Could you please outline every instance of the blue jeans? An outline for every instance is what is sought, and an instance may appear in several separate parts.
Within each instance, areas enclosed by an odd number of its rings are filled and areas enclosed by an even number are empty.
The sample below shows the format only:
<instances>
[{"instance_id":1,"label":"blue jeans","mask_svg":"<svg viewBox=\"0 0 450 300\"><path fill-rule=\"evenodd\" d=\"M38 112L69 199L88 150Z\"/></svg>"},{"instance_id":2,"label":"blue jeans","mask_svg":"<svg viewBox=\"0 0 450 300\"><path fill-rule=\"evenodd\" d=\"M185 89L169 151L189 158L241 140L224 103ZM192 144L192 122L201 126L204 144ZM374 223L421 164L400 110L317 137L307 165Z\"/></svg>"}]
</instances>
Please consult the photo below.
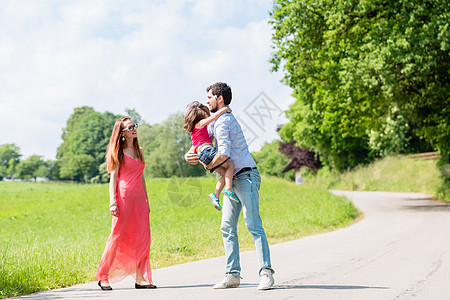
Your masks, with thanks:
<instances>
[{"instance_id":1,"label":"blue jeans","mask_svg":"<svg viewBox=\"0 0 450 300\"><path fill-rule=\"evenodd\" d=\"M233 191L241 201L239 203L229 200L228 197L224 197L223 204L221 229L222 233L226 259L226 272L238 277L241 270L240 264L239 245L237 231L238 220L242 207L245 222L247 229L252 235L254 240L260 268L259 272L264 268L270 269L273 273L274 271L271 266L269 245L265 233L259 211L259 192L261 181L260 173L257 169L244 172L233 178Z\"/></svg>"}]
</instances>

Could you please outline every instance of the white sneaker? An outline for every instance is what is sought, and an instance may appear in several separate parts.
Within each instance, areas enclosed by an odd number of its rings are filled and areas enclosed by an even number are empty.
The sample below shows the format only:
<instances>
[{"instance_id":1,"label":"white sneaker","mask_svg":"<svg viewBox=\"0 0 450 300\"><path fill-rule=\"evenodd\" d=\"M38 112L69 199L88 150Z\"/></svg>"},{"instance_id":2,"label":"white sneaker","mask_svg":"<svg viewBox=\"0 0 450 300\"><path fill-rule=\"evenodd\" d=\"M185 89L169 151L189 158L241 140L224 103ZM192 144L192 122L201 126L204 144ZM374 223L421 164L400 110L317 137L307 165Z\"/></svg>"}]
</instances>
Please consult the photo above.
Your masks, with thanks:
<instances>
[{"instance_id":1,"label":"white sneaker","mask_svg":"<svg viewBox=\"0 0 450 300\"><path fill-rule=\"evenodd\" d=\"M258 286L258 290L267 290L271 288L274 284L274 280L273 275L271 270L265 268L261 270L260 277L260 282Z\"/></svg>"},{"instance_id":2,"label":"white sneaker","mask_svg":"<svg viewBox=\"0 0 450 300\"><path fill-rule=\"evenodd\" d=\"M224 279L220 282L213 286L214 289L219 289L234 288L239 287L240 283L240 276L234 276L231 274L227 273L226 275L225 273Z\"/></svg>"}]
</instances>

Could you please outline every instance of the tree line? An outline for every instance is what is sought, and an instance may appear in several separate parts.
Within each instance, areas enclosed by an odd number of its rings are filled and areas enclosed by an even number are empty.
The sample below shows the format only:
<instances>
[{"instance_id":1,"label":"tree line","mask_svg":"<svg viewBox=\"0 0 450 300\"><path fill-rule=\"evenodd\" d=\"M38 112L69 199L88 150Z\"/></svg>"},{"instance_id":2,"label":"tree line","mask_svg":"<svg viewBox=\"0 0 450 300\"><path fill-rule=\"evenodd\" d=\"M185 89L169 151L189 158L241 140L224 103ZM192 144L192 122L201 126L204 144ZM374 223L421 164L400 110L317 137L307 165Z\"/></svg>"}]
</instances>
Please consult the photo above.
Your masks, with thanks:
<instances>
[{"instance_id":1,"label":"tree line","mask_svg":"<svg viewBox=\"0 0 450 300\"><path fill-rule=\"evenodd\" d=\"M30 179L40 177L47 177L54 180L65 180L100 183L109 181L105 160L106 151L115 121L122 116L107 112L101 113L88 106L82 106L74 109L66 124L61 136L63 141L57 149L56 160L46 160L40 155L33 155L21 161L20 148L14 144L8 144L0 145L0 181L4 177L15 177L21 179ZM163 123L151 125L142 120L141 116L133 109L127 109L127 114L132 118L134 122L139 123L138 136L140 144L143 148L146 161L145 176L157 177L186 176L201 176L205 174L205 170L199 166L193 166L184 162L184 155L191 146L190 135L183 129L184 117L183 113L177 113L170 116Z\"/></svg>"},{"instance_id":2,"label":"tree line","mask_svg":"<svg viewBox=\"0 0 450 300\"><path fill-rule=\"evenodd\" d=\"M106 148L110 138L115 121L122 116L108 112L101 113L88 106L82 106L74 109L62 131L62 142L57 149L56 160L46 160L40 155L35 154L25 159L21 160L20 148L14 144L8 144L0 145L0 181L5 177L28 180L43 177L53 180L63 180L80 182L103 183L109 182L109 176L106 165L105 158ZM166 178L174 176L181 177L194 177L209 174L199 165L193 166L185 162L184 155L191 146L190 135L183 129L184 121L184 116L181 112L171 115L163 123L151 125L144 121L138 112L133 109L126 109L126 114L131 117L134 122L138 123L138 136L140 145L144 150L146 165L144 172L145 177L159 177ZM284 173L280 172L294 155L284 155L278 150L280 143L278 139L262 147L261 151L252 153L262 173L291 180L295 177L293 171Z\"/></svg>"}]
</instances>

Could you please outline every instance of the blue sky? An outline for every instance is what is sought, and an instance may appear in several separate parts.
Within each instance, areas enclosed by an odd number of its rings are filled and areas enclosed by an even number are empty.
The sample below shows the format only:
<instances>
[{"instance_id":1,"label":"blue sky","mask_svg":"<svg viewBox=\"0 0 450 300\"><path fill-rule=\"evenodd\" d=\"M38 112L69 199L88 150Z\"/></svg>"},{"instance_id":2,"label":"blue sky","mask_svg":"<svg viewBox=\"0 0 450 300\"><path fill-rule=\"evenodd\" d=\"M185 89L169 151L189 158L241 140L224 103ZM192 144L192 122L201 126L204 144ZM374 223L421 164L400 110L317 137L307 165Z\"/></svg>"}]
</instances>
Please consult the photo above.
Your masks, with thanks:
<instances>
[{"instance_id":1,"label":"blue sky","mask_svg":"<svg viewBox=\"0 0 450 300\"><path fill-rule=\"evenodd\" d=\"M272 2L267 0L227 1L212 0L130 1L40 1L0 0L0 115L6 128L0 136L0 144L15 143L20 147L24 158L34 154L42 155L47 159L55 159L56 149L61 143L61 132L74 108L89 104L98 112L108 111L123 115L126 108L135 108L147 123L153 124L162 122L171 114L183 111L189 102L195 100L206 102L205 88L213 82L222 81L229 83L233 90L232 110L242 123L252 151L258 150L263 143L277 138L276 125L287 122L282 113L293 101L291 90L280 82L282 73L270 73L271 29L268 20Z\"/></svg>"}]
</instances>

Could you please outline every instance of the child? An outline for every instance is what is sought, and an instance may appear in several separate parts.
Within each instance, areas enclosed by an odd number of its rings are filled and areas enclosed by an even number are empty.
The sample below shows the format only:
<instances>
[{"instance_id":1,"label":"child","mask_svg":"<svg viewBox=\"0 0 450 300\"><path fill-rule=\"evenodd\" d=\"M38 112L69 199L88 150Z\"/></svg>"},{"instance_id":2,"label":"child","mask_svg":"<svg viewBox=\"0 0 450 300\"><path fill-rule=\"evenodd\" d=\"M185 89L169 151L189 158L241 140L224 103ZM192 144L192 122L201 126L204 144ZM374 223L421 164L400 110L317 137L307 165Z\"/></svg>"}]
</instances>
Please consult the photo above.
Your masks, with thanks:
<instances>
[{"instance_id":1,"label":"child","mask_svg":"<svg viewBox=\"0 0 450 300\"><path fill-rule=\"evenodd\" d=\"M213 146L207 130L207 126L216 120L221 115L226 112L231 112L231 109L224 107L211 116L208 107L197 101L194 101L188 105L187 111L185 117L184 129L191 134L192 148L198 155L201 162L207 165L211 162L217 153L217 149ZM219 196L221 191L228 196L228 198L236 202L240 202L236 196L232 191L232 179L234 171L234 165L228 158L221 166L215 169L216 172L223 176L218 180L216 187L215 192L208 195L208 197L216 209L220 211L221 207L219 201Z\"/></svg>"}]
</instances>

